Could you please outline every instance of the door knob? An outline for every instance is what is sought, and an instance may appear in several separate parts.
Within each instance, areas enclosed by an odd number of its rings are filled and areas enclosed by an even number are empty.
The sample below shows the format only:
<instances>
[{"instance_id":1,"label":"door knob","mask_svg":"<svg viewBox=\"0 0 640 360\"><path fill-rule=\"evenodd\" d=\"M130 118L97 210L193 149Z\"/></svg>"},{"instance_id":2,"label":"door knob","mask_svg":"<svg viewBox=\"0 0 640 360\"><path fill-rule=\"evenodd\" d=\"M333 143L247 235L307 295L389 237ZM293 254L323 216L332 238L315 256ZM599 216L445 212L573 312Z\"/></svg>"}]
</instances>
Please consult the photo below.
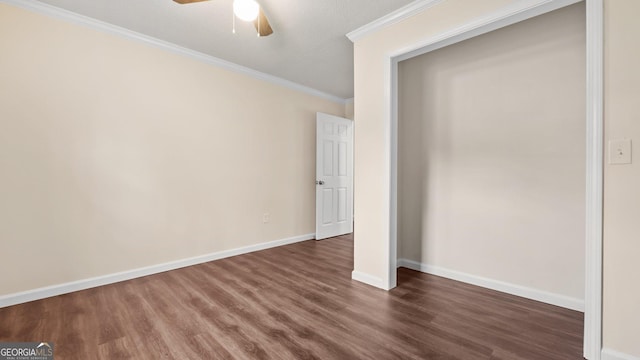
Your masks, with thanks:
<instances>
[{"instance_id":1,"label":"door knob","mask_svg":"<svg viewBox=\"0 0 640 360\"><path fill-rule=\"evenodd\" d=\"M321 180L316 180L316 184L319 185L324 185L325 182Z\"/></svg>"}]
</instances>

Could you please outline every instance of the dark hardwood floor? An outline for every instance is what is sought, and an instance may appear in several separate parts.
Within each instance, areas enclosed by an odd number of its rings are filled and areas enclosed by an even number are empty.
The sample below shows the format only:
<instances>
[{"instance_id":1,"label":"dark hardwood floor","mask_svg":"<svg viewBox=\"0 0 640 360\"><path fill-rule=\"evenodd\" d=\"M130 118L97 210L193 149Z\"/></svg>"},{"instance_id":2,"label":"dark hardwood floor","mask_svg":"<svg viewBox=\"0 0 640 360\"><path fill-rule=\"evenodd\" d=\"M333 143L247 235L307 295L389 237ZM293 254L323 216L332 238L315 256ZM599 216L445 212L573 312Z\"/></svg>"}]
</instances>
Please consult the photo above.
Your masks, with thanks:
<instances>
[{"instance_id":1,"label":"dark hardwood floor","mask_svg":"<svg viewBox=\"0 0 640 360\"><path fill-rule=\"evenodd\" d=\"M321 241L309 241L239 256L115 284L0 309L0 341L54 341L56 359L387 359L525 359L563 360L581 359L583 317L580 313L402 268L398 272L398 287L388 293L351 280L353 244L350 235Z\"/></svg>"}]
</instances>

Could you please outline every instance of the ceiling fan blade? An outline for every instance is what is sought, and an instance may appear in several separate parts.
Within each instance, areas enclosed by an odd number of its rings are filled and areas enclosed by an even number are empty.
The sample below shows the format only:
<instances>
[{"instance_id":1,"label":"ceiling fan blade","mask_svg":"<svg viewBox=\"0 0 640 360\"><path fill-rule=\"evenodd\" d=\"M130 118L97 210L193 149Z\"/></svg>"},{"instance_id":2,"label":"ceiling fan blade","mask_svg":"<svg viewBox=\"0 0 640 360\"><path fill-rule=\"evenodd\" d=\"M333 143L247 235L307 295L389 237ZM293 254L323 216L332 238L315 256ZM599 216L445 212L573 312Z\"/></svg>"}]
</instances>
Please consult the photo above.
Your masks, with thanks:
<instances>
[{"instance_id":1,"label":"ceiling fan blade","mask_svg":"<svg viewBox=\"0 0 640 360\"><path fill-rule=\"evenodd\" d=\"M172 0L175 2L181 4L186 4L198 2L205 1L209 1L207 0Z\"/></svg>"},{"instance_id":2,"label":"ceiling fan blade","mask_svg":"<svg viewBox=\"0 0 640 360\"><path fill-rule=\"evenodd\" d=\"M273 30L270 25L268 20L262 9L263 8L260 8L258 16L253 22L256 29L260 37L261 36L267 36L272 34Z\"/></svg>"}]
</instances>

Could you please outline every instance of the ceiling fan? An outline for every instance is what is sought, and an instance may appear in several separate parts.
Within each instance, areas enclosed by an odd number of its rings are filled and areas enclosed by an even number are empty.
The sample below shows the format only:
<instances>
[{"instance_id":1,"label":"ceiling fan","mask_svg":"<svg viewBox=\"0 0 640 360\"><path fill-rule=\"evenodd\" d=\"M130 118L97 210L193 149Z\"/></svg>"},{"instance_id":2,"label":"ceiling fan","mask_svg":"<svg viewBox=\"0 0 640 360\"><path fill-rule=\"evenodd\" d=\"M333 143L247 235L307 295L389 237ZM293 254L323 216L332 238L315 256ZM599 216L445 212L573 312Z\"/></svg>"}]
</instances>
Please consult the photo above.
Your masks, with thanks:
<instances>
[{"instance_id":1,"label":"ceiling fan","mask_svg":"<svg viewBox=\"0 0 640 360\"><path fill-rule=\"evenodd\" d=\"M260 37L271 35L273 31L266 16L257 1L253 0L234 0L233 7L234 15L245 21L252 21ZM186 4L204 1L209 1L207 0L172 0L177 3L182 4Z\"/></svg>"}]
</instances>

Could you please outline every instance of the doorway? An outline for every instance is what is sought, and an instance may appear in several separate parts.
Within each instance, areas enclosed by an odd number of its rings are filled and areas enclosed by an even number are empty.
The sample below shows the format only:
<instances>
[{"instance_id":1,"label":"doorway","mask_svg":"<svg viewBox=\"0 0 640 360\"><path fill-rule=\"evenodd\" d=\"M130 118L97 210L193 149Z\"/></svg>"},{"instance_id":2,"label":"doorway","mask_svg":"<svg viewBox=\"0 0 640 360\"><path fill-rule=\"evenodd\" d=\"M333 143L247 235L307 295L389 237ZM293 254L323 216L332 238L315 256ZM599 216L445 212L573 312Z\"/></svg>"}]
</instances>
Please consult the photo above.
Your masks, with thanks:
<instances>
[{"instance_id":1,"label":"doorway","mask_svg":"<svg viewBox=\"0 0 640 360\"><path fill-rule=\"evenodd\" d=\"M584 311L585 207L585 13L584 3L578 3L519 23L403 61L399 64L398 179L398 265L579 311Z\"/></svg>"},{"instance_id":2,"label":"doorway","mask_svg":"<svg viewBox=\"0 0 640 360\"><path fill-rule=\"evenodd\" d=\"M584 354L587 359L599 359L602 345L602 246L603 120L603 0L586 0L586 37L587 41L586 62L586 101L587 105L586 122L586 165L585 268L585 321ZM397 203L398 99L397 94L398 66L399 62L545 13L580 1L549 0L536 2L529 7L518 9L509 6L505 6L495 13L441 34L430 34L414 42L415 45L405 47L389 54L387 59L389 71L385 75L385 82L388 92L385 96L388 102L388 120L390 145L388 151L390 161L389 165L390 187L388 259L388 279L380 286L389 289L396 286L397 252Z\"/></svg>"}]
</instances>

